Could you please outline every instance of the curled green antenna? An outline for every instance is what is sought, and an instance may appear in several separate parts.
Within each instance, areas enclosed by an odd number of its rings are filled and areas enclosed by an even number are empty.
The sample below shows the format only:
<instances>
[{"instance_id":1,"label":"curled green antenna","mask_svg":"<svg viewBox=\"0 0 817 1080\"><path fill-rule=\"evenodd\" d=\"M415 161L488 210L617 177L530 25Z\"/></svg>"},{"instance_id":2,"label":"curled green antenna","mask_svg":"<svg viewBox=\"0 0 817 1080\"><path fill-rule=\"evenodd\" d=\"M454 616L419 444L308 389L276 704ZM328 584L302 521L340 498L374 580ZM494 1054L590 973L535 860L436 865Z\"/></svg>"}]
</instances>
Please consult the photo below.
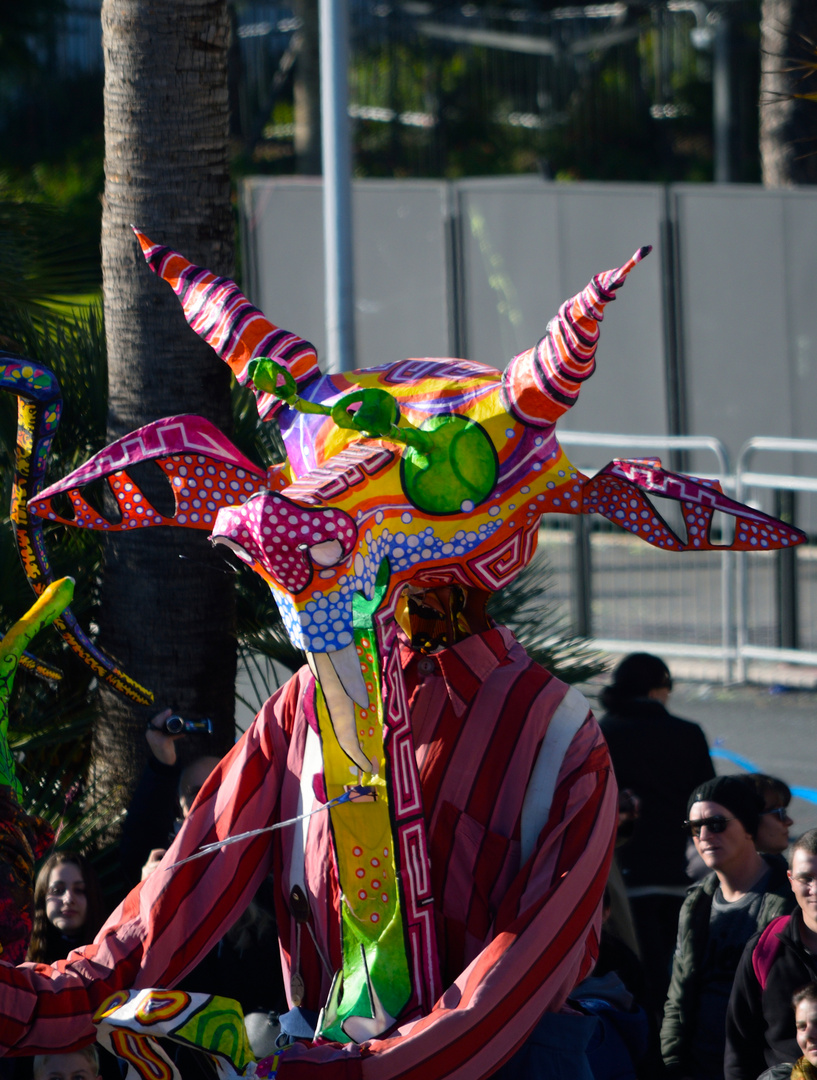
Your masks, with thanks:
<instances>
[{"instance_id":1,"label":"curled green antenna","mask_svg":"<svg viewBox=\"0 0 817 1080\"><path fill-rule=\"evenodd\" d=\"M345 395L331 407L311 402L298 395L296 383L289 371L268 356L252 360L248 367L249 376L258 390L275 395L290 407L303 413L328 415L338 427L354 431L371 438L385 438L410 447L422 454L431 449L433 440L430 435L401 420L399 405L393 396L380 388L366 388ZM353 412L351 406L358 406Z\"/></svg>"},{"instance_id":2,"label":"curled green antenna","mask_svg":"<svg viewBox=\"0 0 817 1080\"><path fill-rule=\"evenodd\" d=\"M328 416L339 428L355 431L368 438L385 438L405 446L401 464L401 477L404 490L411 503L426 512L443 515L468 511L491 494L498 476L498 462L496 452L488 435L480 425L461 415L449 414L429 417L419 429L401 417L398 401L391 394L380 388L361 389L345 395L331 406L311 402L299 396L295 380L285 368L267 356L250 361L248 372L257 390L272 394L298 412Z\"/></svg>"}]
</instances>

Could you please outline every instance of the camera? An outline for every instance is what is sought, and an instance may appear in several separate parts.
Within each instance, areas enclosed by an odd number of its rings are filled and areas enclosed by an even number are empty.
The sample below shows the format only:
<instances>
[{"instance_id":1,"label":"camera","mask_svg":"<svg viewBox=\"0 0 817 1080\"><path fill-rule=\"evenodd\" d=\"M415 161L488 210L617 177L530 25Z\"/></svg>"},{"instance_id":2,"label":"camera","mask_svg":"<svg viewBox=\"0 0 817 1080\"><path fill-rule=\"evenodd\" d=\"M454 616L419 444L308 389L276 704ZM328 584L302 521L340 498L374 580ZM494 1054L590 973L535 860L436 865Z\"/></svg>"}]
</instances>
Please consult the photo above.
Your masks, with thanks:
<instances>
[{"instance_id":1,"label":"camera","mask_svg":"<svg viewBox=\"0 0 817 1080\"><path fill-rule=\"evenodd\" d=\"M198 720L189 720L175 714L166 718L157 729L169 735L178 735L195 732L207 734L212 734L212 722L209 718L205 718Z\"/></svg>"}]
</instances>

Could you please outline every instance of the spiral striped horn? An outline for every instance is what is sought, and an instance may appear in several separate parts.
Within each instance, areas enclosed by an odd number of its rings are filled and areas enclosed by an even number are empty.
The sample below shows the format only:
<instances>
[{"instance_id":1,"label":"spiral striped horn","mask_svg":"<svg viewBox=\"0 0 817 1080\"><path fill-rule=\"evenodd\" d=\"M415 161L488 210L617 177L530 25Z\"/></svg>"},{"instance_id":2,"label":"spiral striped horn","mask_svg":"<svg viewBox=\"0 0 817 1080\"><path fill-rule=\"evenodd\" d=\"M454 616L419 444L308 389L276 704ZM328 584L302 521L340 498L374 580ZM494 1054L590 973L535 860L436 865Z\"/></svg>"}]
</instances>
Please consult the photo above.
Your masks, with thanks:
<instances>
[{"instance_id":1,"label":"spiral striped horn","mask_svg":"<svg viewBox=\"0 0 817 1080\"><path fill-rule=\"evenodd\" d=\"M643 246L623 266L597 274L581 292L562 304L556 317L549 323L545 334L535 346L517 355L511 360L503 374L503 384L511 411L522 422L541 427L552 425L577 401L582 383L594 373L599 330L606 304L615 299L615 294L633 267L651 251L651 246Z\"/></svg>"},{"instance_id":2,"label":"spiral striped horn","mask_svg":"<svg viewBox=\"0 0 817 1080\"><path fill-rule=\"evenodd\" d=\"M248 371L250 361L261 356L271 357L287 369L299 388L319 373L315 347L295 334L276 327L244 296L235 282L193 264L176 251L153 242L137 228L132 226L148 266L171 286L179 299L188 323L228 364L241 385L250 384L256 396L259 416L264 420L283 406L275 395L258 390L251 382Z\"/></svg>"}]
</instances>

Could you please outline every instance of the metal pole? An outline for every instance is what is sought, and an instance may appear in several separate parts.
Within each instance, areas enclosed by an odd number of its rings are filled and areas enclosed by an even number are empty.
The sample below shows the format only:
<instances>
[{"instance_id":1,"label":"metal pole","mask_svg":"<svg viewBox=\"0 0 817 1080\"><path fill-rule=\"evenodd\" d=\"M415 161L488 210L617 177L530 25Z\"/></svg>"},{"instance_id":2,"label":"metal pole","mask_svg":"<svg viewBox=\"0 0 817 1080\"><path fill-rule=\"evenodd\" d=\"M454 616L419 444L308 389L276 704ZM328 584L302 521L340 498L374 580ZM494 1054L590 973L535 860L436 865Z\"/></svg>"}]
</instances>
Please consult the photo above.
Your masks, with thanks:
<instances>
[{"instance_id":1,"label":"metal pole","mask_svg":"<svg viewBox=\"0 0 817 1080\"><path fill-rule=\"evenodd\" d=\"M733 179L732 125L733 127L731 32L731 21L726 12L722 9L714 12L713 89L713 118L715 163L714 178L716 183L730 183Z\"/></svg>"},{"instance_id":2,"label":"metal pole","mask_svg":"<svg viewBox=\"0 0 817 1080\"><path fill-rule=\"evenodd\" d=\"M348 0L319 0L323 179L324 253L326 306L327 368L330 372L349 370L355 367L354 346L354 300L352 246L351 161L348 109Z\"/></svg>"},{"instance_id":3,"label":"metal pole","mask_svg":"<svg viewBox=\"0 0 817 1080\"><path fill-rule=\"evenodd\" d=\"M575 633L582 637L592 637L592 556L589 517L579 514L574 520L573 592L575 605Z\"/></svg>"},{"instance_id":4,"label":"metal pole","mask_svg":"<svg viewBox=\"0 0 817 1080\"><path fill-rule=\"evenodd\" d=\"M799 635L797 563L797 548L791 547L776 551L777 634L777 646L783 649L797 649L799 645ZM796 492L792 490L778 490L775 494L775 516L786 523L793 525L796 518Z\"/></svg>"}]
</instances>

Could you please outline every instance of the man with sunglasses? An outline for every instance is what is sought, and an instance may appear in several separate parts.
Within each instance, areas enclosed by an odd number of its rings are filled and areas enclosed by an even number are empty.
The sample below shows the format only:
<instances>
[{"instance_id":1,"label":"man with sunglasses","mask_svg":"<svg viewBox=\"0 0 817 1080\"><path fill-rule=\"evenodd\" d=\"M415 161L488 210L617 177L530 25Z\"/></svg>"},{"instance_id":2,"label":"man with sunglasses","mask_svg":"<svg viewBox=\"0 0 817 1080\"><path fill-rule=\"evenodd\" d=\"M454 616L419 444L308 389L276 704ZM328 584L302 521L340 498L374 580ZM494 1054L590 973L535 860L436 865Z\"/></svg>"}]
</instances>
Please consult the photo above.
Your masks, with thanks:
<instances>
[{"instance_id":1,"label":"man with sunglasses","mask_svg":"<svg viewBox=\"0 0 817 1080\"><path fill-rule=\"evenodd\" d=\"M817 978L817 828L803 834L793 845L789 881L797 907L792 915L776 919L748 942L737 970L727 1018L727 1042L725 1058L725 1074L728 1080L755 1080L762 1071L779 1063L795 1061L799 1055L796 1039L795 1021L791 1004L792 994Z\"/></svg>"},{"instance_id":2,"label":"man with sunglasses","mask_svg":"<svg viewBox=\"0 0 817 1080\"><path fill-rule=\"evenodd\" d=\"M687 826L699 855L711 873L690 890L681 910L671 982L661 1032L662 1055L670 1077L694 1080L723 1080L726 1013L734 974L747 940L776 917L791 909L792 899L783 861L764 858L758 853L755 843L763 802L754 790L735 777L723 776L698 785L689 798Z\"/></svg>"}]
</instances>

